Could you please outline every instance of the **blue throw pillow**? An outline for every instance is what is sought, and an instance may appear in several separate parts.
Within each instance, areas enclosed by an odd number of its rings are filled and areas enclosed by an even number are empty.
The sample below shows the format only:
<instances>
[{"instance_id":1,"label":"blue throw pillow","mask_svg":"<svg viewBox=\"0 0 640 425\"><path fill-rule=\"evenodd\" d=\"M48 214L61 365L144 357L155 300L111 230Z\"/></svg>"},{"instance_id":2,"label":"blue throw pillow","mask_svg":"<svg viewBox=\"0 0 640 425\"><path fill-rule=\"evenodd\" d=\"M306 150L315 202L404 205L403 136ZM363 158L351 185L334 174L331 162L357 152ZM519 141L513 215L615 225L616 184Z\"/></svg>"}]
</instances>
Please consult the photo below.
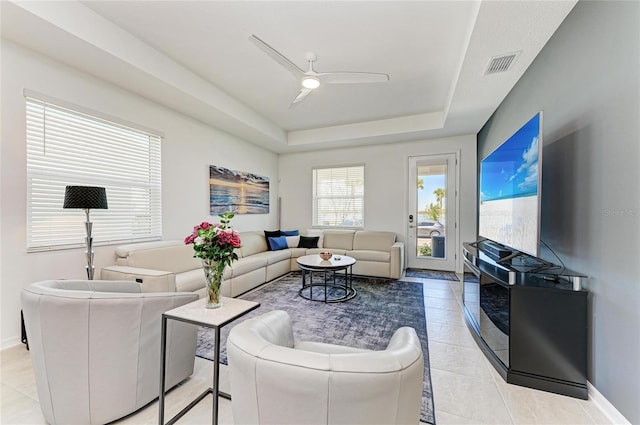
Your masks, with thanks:
<instances>
[{"instance_id":1,"label":"blue throw pillow","mask_svg":"<svg viewBox=\"0 0 640 425\"><path fill-rule=\"evenodd\" d=\"M288 249L288 245L285 236L279 236L277 237L270 237L268 238L270 247L272 251L287 249Z\"/></svg>"},{"instance_id":2,"label":"blue throw pillow","mask_svg":"<svg viewBox=\"0 0 640 425\"><path fill-rule=\"evenodd\" d=\"M291 231L282 231L281 233L285 236L299 236L299 231L297 230L293 230Z\"/></svg>"},{"instance_id":3,"label":"blue throw pillow","mask_svg":"<svg viewBox=\"0 0 640 425\"><path fill-rule=\"evenodd\" d=\"M282 235L282 233L280 230L272 231L266 231L265 229L264 233L265 235L265 239L267 243L268 250L273 250L273 248L271 247L269 239L273 237L277 237Z\"/></svg>"}]
</instances>

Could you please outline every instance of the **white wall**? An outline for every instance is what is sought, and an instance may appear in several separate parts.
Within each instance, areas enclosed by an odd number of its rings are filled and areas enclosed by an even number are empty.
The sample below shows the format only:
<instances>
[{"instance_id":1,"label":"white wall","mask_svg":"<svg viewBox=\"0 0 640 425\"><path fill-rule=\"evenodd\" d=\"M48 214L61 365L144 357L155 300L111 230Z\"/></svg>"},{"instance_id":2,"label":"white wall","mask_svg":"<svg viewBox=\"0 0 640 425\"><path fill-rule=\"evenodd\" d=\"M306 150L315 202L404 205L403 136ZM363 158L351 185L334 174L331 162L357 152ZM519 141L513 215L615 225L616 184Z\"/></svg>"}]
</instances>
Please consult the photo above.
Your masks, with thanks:
<instances>
[{"instance_id":1,"label":"white wall","mask_svg":"<svg viewBox=\"0 0 640 425\"><path fill-rule=\"evenodd\" d=\"M476 181L477 177L476 150L476 135L467 135L455 137L389 145L380 145L280 155L279 165L280 175L280 186L279 190L282 206L281 229L309 229L312 225L312 168L318 166L336 166L358 164L365 164L365 230L384 230L396 232L400 240L406 243L408 207L408 157L413 156L460 152L460 187L459 200L460 254L462 242L476 240ZM458 255L457 271L462 272L462 255Z\"/></svg>"},{"instance_id":2,"label":"white wall","mask_svg":"<svg viewBox=\"0 0 640 425\"><path fill-rule=\"evenodd\" d=\"M163 233L165 239L182 239L202 220L216 220L208 215L208 166L214 164L237 170L248 171L269 177L271 185L270 214L237 216L232 223L239 230L267 229L277 227L277 200L278 162L277 155L198 122L94 77L80 72L2 39L1 87L2 123L0 158L1 185L0 200L1 209L0 260L0 344L4 347L18 342L20 333L20 289L35 281L60 278L85 278L83 249L39 253L26 253L26 171L25 104L23 93L25 88L162 132L165 136L162 143ZM114 246L96 247L96 270L114 262Z\"/></svg>"}]
</instances>

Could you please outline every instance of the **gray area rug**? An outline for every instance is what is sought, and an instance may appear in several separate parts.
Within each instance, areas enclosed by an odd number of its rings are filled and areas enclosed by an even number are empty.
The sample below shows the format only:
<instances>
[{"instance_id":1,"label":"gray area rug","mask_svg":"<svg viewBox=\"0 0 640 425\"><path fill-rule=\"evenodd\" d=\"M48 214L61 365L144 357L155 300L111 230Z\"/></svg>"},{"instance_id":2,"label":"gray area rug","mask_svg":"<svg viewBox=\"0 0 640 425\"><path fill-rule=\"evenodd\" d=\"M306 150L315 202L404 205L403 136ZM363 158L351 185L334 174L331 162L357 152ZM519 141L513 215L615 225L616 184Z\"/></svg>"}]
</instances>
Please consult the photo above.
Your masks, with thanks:
<instances>
[{"instance_id":1,"label":"gray area rug","mask_svg":"<svg viewBox=\"0 0 640 425\"><path fill-rule=\"evenodd\" d=\"M441 271L422 269L410 268L406 270L406 277L416 277L421 278L436 279L454 281L459 281L459 280L454 272L445 271Z\"/></svg>"},{"instance_id":2,"label":"gray area rug","mask_svg":"<svg viewBox=\"0 0 640 425\"><path fill-rule=\"evenodd\" d=\"M348 302L329 304L305 300L298 295L301 284L300 272L293 272L278 280L265 285L250 293L244 295L239 298L260 302L261 306L232 324L222 328L220 357L222 364L227 364L226 351L226 338L231 328L246 319L277 309L287 311L292 318L295 341L315 341L375 350L385 349L392 335L399 327L410 326L416 330L422 345L425 366L424 371L421 416L421 422L435 424L432 388L429 367L428 343L422 284L389 279L353 276L353 284L357 291L357 296ZM213 355L213 329L199 328L196 356L211 360Z\"/></svg>"}]
</instances>

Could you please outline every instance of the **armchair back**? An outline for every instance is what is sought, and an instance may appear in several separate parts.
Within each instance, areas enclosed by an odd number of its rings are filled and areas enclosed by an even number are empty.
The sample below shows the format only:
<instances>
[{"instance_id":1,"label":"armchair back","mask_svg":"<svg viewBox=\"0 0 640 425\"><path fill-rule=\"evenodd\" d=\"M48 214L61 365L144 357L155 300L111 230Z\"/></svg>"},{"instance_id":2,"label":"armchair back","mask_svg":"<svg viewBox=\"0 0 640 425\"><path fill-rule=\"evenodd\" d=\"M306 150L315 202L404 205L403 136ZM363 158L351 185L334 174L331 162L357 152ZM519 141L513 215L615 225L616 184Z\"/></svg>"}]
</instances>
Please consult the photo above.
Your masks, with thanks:
<instances>
[{"instance_id":1,"label":"armchair back","mask_svg":"<svg viewBox=\"0 0 640 425\"><path fill-rule=\"evenodd\" d=\"M227 342L227 351L230 369L232 404L234 422L241 424L274 424L278 423L303 424L332 423L357 424L418 424L422 396L423 362L421 346L415 330L408 327L399 328L392 337L386 350L371 351L336 345L308 342L295 343L289 317L287 312L276 310L240 323L231 330Z\"/></svg>"},{"instance_id":2,"label":"armchair back","mask_svg":"<svg viewBox=\"0 0 640 425\"><path fill-rule=\"evenodd\" d=\"M66 424L75 423L98 424L110 422L133 412L158 397L160 362L161 313L198 299L195 293L141 293L139 283L129 281L95 281L61 280L39 282L24 289L21 295L25 324L40 405L46 420L51 424ZM169 321L167 348L167 388L171 388L193 373L197 327L184 323Z\"/></svg>"}]
</instances>

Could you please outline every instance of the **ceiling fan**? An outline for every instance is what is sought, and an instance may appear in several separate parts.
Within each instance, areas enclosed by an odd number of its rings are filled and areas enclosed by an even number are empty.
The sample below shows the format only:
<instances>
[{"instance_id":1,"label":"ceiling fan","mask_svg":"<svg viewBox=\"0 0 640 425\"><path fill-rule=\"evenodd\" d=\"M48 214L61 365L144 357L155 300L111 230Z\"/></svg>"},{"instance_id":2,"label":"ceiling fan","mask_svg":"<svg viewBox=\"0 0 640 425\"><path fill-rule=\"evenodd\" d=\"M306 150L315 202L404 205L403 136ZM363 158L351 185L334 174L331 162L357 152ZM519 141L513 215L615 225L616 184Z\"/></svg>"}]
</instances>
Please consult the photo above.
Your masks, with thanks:
<instances>
[{"instance_id":1,"label":"ceiling fan","mask_svg":"<svg viewBox=\"0 0 640 425\"><path fill-rule=\"evenodd\" d=\"M301 88L299 92L293 100L290 106L302 101L315 89L319 87L323 84L338 84L371 83L384 82L389 81L389 75L382 73L356 72L316 72L313 67L317 59L316 55L312 52L306 53L306 59L309 65L308 71L304 71L283 55L255 35L250 35L249 40L300 80Z\"/></svg>"}]
</instances>

